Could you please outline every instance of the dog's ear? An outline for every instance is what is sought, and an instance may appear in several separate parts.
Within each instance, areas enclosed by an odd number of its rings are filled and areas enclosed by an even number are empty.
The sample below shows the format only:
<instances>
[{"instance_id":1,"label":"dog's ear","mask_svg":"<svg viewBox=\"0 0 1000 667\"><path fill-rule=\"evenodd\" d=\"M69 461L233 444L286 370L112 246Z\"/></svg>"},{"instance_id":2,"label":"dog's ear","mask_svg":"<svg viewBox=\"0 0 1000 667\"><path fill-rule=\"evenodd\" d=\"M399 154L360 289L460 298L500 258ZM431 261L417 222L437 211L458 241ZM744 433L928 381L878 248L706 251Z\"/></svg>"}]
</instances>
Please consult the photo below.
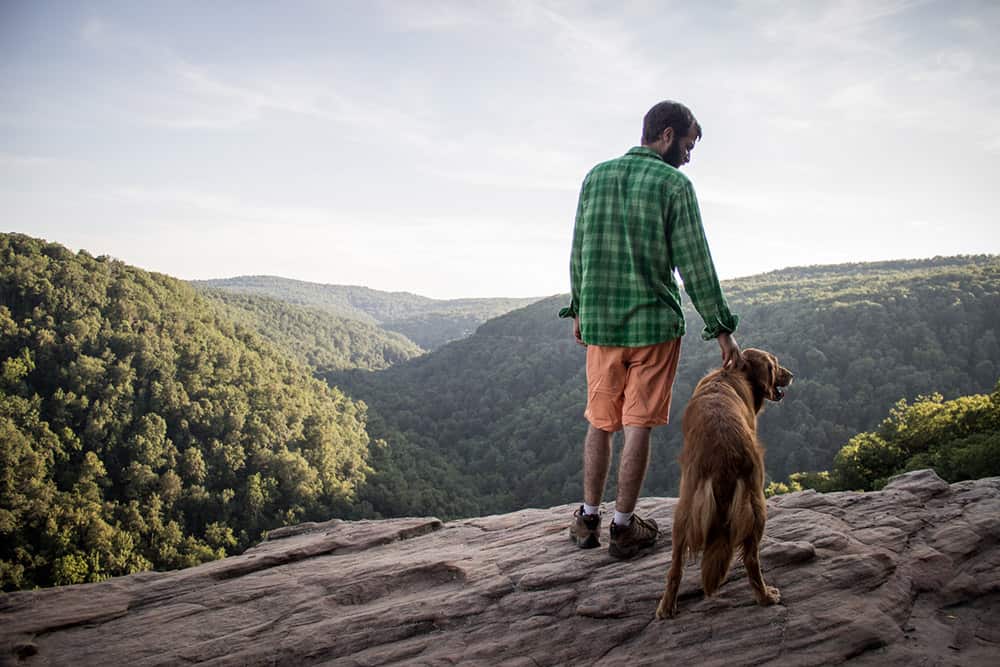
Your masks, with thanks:
<instances>
[{"instance_id":1,"label":"dog's ear","mask_svg":"<svg viewBox=\"0 0 1000 667\"><path fill-rule=\"evenodd\" d=\"M735 371L743 373L749 375L750 369L750 364L745 354L741 353L733 367Z\"/></svg>"},{"instance_id":2,"label":"dog's ear","mask_svg":"<svg viewBox=\"0 0 1000 667\"><path fill-rule=\"evenodd\" d=\"M742 356L745 375L750 382L761 389L767 396L773 391L775 370L769 354L759 350L751 348L744 351Z\"/></svg>"},{"instance_id":3,"label":"dog's ear","mask_svg":"<svg viewBox=\"0 0 1000 667\"><path fill-rule=\"evenodd\" d=\"M776 394L779 370L780 366L775 355L768 353L768 387L773 396Z\"/></svg>"}]
</instances>

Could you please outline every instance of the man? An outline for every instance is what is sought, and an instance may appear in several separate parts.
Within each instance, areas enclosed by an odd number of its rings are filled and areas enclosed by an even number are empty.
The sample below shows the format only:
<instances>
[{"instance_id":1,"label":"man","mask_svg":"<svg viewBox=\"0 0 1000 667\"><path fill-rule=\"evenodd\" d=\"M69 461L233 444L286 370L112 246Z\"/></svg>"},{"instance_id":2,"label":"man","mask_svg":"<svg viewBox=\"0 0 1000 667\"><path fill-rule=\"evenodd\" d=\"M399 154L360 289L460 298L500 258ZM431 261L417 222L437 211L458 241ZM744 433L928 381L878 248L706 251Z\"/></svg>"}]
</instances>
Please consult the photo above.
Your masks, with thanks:
<instances>
[{"instance_id":1,"label":"man","mask_svg":"<svg viewBox=\"0 0 1000 667\"><path fill-rule=\"evenodd\" d=\"M644 118L642 144L621 157L596 166L585 178L579 199L571 257L571 304L558 315L573 318L576 341L587 346L588 399L585 414L589 425L584 444L584 504L575 512L569 535L582 548L598 547L601 518L599 508L610 466L612 433L624 428L624 443L619 470L616 508L610 528L610 555L626 559L655 544L659 532L656 523L633 513L648 464L651 428L668 423L672 388L685 326L675 268L704 323L703 340L718 339L724 368L739 362L741 352L732 334L739 322L724 298L708 248L693 187L680 171L703 132L688 107L667 100L653 106Z\"/></svg>"}]
</instances>

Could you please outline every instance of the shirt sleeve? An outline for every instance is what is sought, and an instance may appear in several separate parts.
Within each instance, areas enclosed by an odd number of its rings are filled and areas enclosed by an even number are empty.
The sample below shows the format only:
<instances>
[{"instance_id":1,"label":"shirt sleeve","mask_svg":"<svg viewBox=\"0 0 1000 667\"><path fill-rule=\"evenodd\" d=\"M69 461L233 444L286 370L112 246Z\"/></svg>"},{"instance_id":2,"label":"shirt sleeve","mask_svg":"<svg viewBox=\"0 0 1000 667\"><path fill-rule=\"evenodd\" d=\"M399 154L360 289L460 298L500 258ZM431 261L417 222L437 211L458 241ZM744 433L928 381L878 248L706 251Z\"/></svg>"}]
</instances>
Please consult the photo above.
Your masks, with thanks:
<instances>
[{"instance_id":1,"label":"shirt sleeve","mask_svg":"<svg viewBox=\"0 0 1000 667\"><path fill-rule=\"evenodd\" d=\"M583 216L584 212L584 191L586 184L586 179L579 197L574 229L570 263L571 303L559 311L559 318L573 318L578 317L579 299L579 294L582 277Z\"/></svg>"},{"instance_id":2,"label":"shirt sleeve","mask_svg":"<svg viewBox=\"0 0 1000 667\"><path fill-rule=\"evenodd\" d=\"M669 245L672 265L678 269L686 291L705 324L702 334L703 340L710 340L722 333L735 331L739 321L738 315L732 313L722 292L706 238L695 193L690 181L686 181L670 197L668 212Z\"/></svg>"}]
</instances>

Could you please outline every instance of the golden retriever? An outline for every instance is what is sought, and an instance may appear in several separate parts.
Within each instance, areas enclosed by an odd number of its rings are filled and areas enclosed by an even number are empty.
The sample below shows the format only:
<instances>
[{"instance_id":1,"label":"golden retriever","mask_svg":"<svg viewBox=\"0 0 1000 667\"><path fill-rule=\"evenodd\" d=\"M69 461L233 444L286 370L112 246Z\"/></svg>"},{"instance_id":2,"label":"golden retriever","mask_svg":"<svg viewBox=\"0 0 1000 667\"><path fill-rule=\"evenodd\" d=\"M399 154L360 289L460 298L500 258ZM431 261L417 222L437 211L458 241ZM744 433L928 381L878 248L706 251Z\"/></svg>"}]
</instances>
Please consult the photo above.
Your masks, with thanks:
<instances>
[{"instance_id":1,"label":"golden retriever","mask_svg":"<svg viewBox=\"0 0 1000 667\"><path fill-rule=\"evenodd\" d=\"M682 474L679 501L675 511L672 532L672 562L667 576L666 587L656 612L657 618L673 617L677 611L677 596L685 558L703 551L701 571L705 596L713 595L726 578L735 551L740 551L754 595L761 606L780 602L779 589L764 584L758 550L766 523L763 450L756 436L756 420L765 400L780 401L783 396L782 388L792 383L792 373L780 366L774 355L757 349L746 349L736 369L712 371L699 382L683 414L682 423L684 442L680 460Z\"/></svg>"}]
</instances>

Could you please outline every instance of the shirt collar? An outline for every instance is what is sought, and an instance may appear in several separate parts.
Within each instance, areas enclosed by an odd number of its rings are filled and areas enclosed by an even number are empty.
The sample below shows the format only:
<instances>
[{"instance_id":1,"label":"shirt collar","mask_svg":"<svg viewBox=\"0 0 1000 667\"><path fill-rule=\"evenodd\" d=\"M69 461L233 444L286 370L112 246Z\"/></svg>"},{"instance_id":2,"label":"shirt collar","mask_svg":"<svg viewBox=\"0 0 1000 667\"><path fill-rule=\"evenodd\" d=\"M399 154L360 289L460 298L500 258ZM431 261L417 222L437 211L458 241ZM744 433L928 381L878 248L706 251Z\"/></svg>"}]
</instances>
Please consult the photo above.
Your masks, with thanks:
<instances>
[{"instance_id":1,"label":"shirt collar","mask_svg":"<svg viewBox=\"0 0 1000 667\"><path fill-rule=\"evenodd\" d=\"M628 151L626 155L638 155L647 157L651 157L662 160L662 157L657 152L650 148L645 146L635 146Z\"/></svg>"}]
</instances>

